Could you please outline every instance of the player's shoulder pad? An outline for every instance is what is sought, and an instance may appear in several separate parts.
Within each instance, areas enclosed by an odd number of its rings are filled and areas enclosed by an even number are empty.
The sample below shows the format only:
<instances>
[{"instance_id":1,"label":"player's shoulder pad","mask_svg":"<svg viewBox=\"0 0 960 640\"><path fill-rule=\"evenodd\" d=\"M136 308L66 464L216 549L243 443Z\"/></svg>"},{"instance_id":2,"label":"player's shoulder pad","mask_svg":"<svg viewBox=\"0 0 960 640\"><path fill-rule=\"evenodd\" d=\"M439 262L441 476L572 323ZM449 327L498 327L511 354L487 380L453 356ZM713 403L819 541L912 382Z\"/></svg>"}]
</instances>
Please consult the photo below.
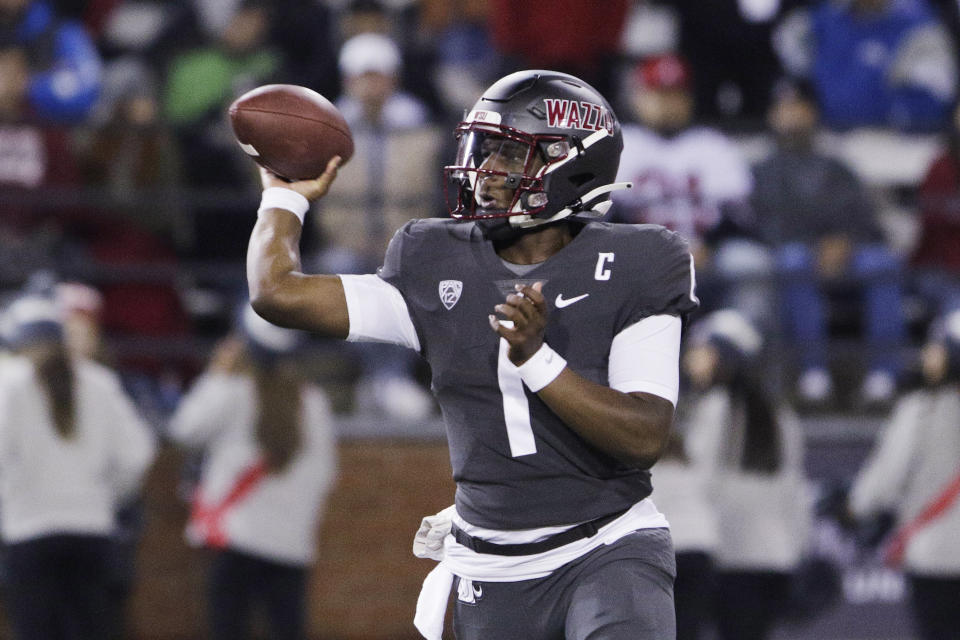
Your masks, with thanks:
<instances>
[{"instance_id":1,"label":"player's shoulder pad","mask_svg":"<svg viewBox=\"0 0 960 640\"><path fill-rule=\"evenodd\" d=\"M602 223L592 231L601 235L594 237L593 245L602 252L613 253L608 257L616 276L607 279L612 293L618 292L630 313L623 320L632 322L642 317L663 314L683 316L693 310L698 303L695 293L695 275L688 243L684 237L659 225Z\"/></svg>"},{"instance_id":2,"label":"player's shoulder pad","mask_svg":"<svg viewBox=\"0 0 960 640\"><path fill-rule=\"evenodd\" d=\"M693 264L688 241L681 235L660 225L644 224L599 223L593 230L601 234L597 246L615 253L618 273L626 277L619 281L626 287L649 290L651 283L657 283L658 289L662 286L673 287L684 291L689 290L695 277L692 272Z\"/></svg>"},{"instance_id":3,"label":"player's shoulder pad","mask_svg":"<svg viewBox=\"0 0 960 640\"><path fill-rule=\"evenodd\" d=\"M449 218L416 218L408 221L395 232L395 237L402 236L404 243L414 243L435 240L449 236L458 237L462 236L465 238L469 236L469 229L473 225L467 225Z\"/></svg>"},{"instance_id":4,"label":"player's shoulder pad","mask_svg":"<svg viewBox=\"0 0 960 640\"><path fill-rule=\"evenodd\" d=\"M381 277L396 285L402 280L405 269L402 265L409 264L417 264L422 266L428 262L448 253L450 245L456 242L465 240L470 237L469 232L475 225L460 223L454 219L435 218L411 219L397 230L389 244L383 265L378 272Z\"/></svg>"},{"instance_id":5,"label":"player's shoulder pad","mask_svg":"<svg viewBox=\"0 0 960 640\"><path fill-rule=\"evenodd\" d=\"M660 225L652 224L631 224L600 222L596 222L589 225L595 232L604 235L608 241L618 248L642 254L653 252L659 255L675 254L685 256L690 253L689 243L685 237Z\"/></svg>"}]
</instances>

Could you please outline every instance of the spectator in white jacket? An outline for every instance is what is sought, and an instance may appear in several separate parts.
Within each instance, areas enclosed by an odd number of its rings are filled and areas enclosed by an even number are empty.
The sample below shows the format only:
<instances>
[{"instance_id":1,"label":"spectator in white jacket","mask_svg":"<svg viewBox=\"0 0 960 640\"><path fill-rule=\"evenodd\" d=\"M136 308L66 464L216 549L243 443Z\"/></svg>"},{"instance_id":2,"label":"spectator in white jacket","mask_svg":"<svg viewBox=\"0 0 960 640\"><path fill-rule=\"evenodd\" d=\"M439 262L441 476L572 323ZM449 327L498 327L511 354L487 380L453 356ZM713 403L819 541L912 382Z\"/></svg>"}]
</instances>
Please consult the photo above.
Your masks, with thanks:
<instances>
[{"instance_id":1,"label":"spectator in white jacket","mask_svg":"<svg viewBox=\"0 0 960 640\"><path fill-rule=\"evenodd\" d=\"M15 639L21 640L71 638L96 640L115 637L116 612L112 612L108 589L116 506L136 492L155 452L154 438L113 372L89 360L71 358L65 345L59 309L51 298L32 293L15 301L3 315L4 340L15 355L4 362L0 375L0 530L6 547L5 564L7 579L5 599Z\"/></svg>"},{"instance_id":2,"label":"spectator in white jacket","mask_svg":"<svg viewBox=\"0 0 960 640\"><path fill-rule=\"evenodd\" d=\"M776 623L787 611L793 573L799 564L809 528L810 512L804 493L802 433L790 409L778 403L761 382L762 370L758 360L762 348L763 338L741 313L727 309L712 313L692 326L682 366L693 384L701 392L692 402L684 427L691 459L709 469L709 496L716 511L718 538L713 557L718 586L717 617L719 637L723 640L759 640L769 637Z\"/></svg>"},{"instance_id":3,"label":"spectator in white jacket","mask_svg":"<svg viewBox=\"0 0 960 640\"><path fill-rule=\"evenodd\" d=\"M898 528L888 551L888 560L901 565L910 583L912 608L919 637L923 640L946 640L960 638L960 454L960 311L954 311L933 324L926 344L921 353L923 386L900 397L869 458L856 477L849 496L849 510L854 517L862 520L886 511L895 513Z\"/></svg>"},{"instance_id":4,"label":"spectator in white jacket","mask_svg":"<svg viewBox=\"0 0 960 640\"><path fill-rule=\"evenodd\" d=\"M306 593L310 567L315 557L318 524L335 477L336 457L332 418L327 398L321 390L304 379L292 356L300 346L298 333L266 323L247 305L242 313L238 331L219 345L207 369L186 395L171 419L169 435L183 446L204 451L205 461L186 534L189 543L210 549L213 554L208 581L208 628L214 640L243 640L250 637L253 610L264 607L274 639L300 640L306 637Z\"/></svg>"}]
</instances>

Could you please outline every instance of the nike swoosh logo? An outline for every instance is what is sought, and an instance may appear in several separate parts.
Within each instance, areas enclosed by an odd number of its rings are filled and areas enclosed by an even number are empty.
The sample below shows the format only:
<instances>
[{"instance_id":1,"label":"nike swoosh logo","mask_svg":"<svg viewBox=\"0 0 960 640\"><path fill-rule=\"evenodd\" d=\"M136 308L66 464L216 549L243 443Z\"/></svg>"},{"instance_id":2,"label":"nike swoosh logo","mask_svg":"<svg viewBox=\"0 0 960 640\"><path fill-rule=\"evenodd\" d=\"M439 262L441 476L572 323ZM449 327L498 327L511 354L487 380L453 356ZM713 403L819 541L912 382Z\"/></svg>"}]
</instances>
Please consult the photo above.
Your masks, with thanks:
<instances>
[{"instance_id":1,"label":"nike swoosh logo","mask_svg":"<svg viewBox=\"0 0 960 640\"><path fill-rule=\"evenodd\" d=\"M562 294L558 294L555 300L555 306L558 308L563 308L573 304L589 296L589 293L585 293L568 299L564 299Z\"/></svg>"}]
</instances>

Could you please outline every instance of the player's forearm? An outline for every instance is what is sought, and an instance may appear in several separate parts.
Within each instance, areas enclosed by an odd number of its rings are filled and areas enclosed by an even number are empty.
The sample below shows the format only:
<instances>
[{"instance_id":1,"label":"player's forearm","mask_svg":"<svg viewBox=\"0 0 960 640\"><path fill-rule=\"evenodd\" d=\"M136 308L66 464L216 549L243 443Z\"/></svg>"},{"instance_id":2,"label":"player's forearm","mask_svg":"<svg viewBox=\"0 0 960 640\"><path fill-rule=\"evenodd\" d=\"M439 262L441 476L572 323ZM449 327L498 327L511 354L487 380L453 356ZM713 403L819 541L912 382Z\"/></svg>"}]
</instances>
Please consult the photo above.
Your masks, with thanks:
<instances>
[{"instance_id":1,"label":"player's forearm","mask_svg":"<svg viewBox=\"0 0 960 640\"><path fill-rule=\"evenodd\" d=\"M626 463L643 468L651 467L662 454L673 419L673 406L670 401L650 394L640 393L628 394L591 382L566 367L556 379L539 391L539 396L571 429L600 450Z\"/></svg>"},{"instance_id":2,"label":"player's forearm","mask_svg":"<svg viewBox=\"0 0 960 640\"><path fill-rule=\"evenodd\" d=\"M251 235L247 256L247 272L251 306L265 319L280 326L307 330L345 339L350 330L346 304L341 281L337 275L307 275L302 273L299 246L301 231L300 222L288 212L274 208L260 215Z\"/></svg>"}]
</instances>

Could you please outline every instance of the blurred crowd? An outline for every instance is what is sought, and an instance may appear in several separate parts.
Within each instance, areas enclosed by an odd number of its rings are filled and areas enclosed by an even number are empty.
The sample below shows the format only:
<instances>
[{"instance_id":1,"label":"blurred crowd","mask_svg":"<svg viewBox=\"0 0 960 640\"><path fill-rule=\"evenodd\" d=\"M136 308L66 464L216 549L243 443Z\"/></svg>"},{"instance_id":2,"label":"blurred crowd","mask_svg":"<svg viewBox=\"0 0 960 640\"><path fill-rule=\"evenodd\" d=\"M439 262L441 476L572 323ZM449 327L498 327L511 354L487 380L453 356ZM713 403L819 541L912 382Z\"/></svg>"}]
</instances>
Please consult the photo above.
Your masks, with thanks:
<instances>
[{"instance_id":1,"label":"blurred crowd","mask_svg":"<svg viewBox=\"0 0 960 640\"><path fill-rule=\"evenodd\" d=\"M167 417L152 416L132 399L130 383L112 369L102 346L98 314L102 300L97 291L83 284L36 279L4 309L0 331L5 346L0 363L0 589L5 625L17 640L109 640L129 637L128 603L137 578L137 554L146 520L142 495L147 474L164 452L181 451L182 481L163 487L172 500L190 504L184 539L192 546L207 550L206 632L210 638L233 640L250 636L255 615L262 611L273 638L305 638L310 569L316 557L319 523L336 476L337 453L333 418L327 394L309 380L298 352L304 336L263 321L249 305L238 305L230 333L218 343L204 369Z\"/></svg>"},{"instance_id":2,"label":"blurred crowd","mask_svg":"<svg viewBox=\"0 0 960 640\"><path fill-rule=\"evenodd\" d=\"M960 223L957 211L960 116L956 109L958 5L947 0L732 0L713 2L614 0L599 10L585 1L539 2L420 0L2 0L0 14L0 285L11 294L39 269L96 284L104 298L103 327L128 367L181 384L198 372L196 339L204 352L226 328L235 295L244 286L241 266L258 191L254 165L236 145L225 113L232 99L266 82L303 84L334 100L351 126L358 150L303 238L307 265L345 274L375 270L392 231L409 218L446 214L442 167L453 153L452 127L489 81L517 68L554 68L581 76L610 98L625 126L621 176L635 187L616 198L611 220L661 223L688 236L696 256L704 310L732 305L758 323L782 357L777 373L798 402L810 408L889 408L924 325L960 303ZM425 372L405 353L366 347L341 359L342 376L380 394L359 393L375 412L394 409L400 418L421 418L433 409L422 391ZM899 135L940 145L921 179L880 190L837 151L836 140L865 131ZM838 360L834 337L854 334L859 355ZM336 407L356 408L349 396Z\"/></svg>"},{"instance_id":3,"label":"blurred crowd","mask_svg":"<svg viewBox=\"0 0 960 640\"><path fill-rule=\"evenodd\" d=\"M670 520L677 559L675 594L679 640L717 637L723 640L763 640L785 624L804 626L841 601L850 560L836 551L846 539L857 563L875 563L905 576L914 636L923 640L956 638L960 625L957 606L960 583L960 476L955 453L960 442L960 314L956 310L933 322L923 342L917 376L896 402L865 456L837 488L810 482L811 451L792 402L774 391L761 365L765 337L745 315L731 308L705 314L689 331L681 368L690 385L666 453L654 468L654 501Z\"/></svg>"},{"instance_id":4,"label":"blurred crowd","mask_svg":"<svg viewBox=\"0 0 960 640\"><path fill-rule=\"evenodd\" d=\"M140 457L121 462L117 486L91 488L99 504L128 502L159 438L207 453L190 532L193 541L222 551L211 571L211 630L235 638L243 618L217 619L215 613L261 597L279 629L300 629L312 527L332 478L330 411L366 412L414 422L436 417L422 364L402 349L379 345L336 345L251 325L237 311L245 289L243 258L260 192L255 166L233 139L225 109L245 91L267 83L303 84L334 100L351 126L357 152L308 223L303 246L307 267L341 274L376 270L392 231L411 217L446 215L443 171L454 151L453 127L486 85L512 69L545 68L569 72L590 82L613 102L625 131L620 173L634 188L616 194L609 221L664 224L688 237L696 263L702 310L693 318L683 369L690 400L683 400L670 455L656 467L657 501L673 523L680 569L676 599L690 615L680 622L681 638L698 638L698 622L715 617L723 638L765 638L792 593L789 580L804 556L803 442L795 412L831 410L876 411L891 422L843 511L847 522L894 510L902 524L923 520L924 508L954 472L957 442L960 285L960 5L954 0L471 0L0 0L0 289L6 316L5 347L23 357L2 362L0 404L16 393L35 398L23 370L67 371L61 343L98 367L77 368L69 379L103 396ZM49 568L66 549L82 555L77 574L100 576L109 599L109 576L88 573L107 554L101 540L124 522L104 512L95 524L46 513L51 527L71 534L48 549L31 542L47 525L16 530L6 465L0 483L4 536L23 560L6 579L44 586L28 570ZM924 638L947 638L935 626L957 591L956 506L952 516L921 525L905 555ZM931 148L913 182L878 189L838 148L864 132ZM308 484L314 491L295 531L258 530L279 503L267 497L224 526L222 514L263 481L276 498ZM27 593L11 606L25 637L50 637L37 597ZM109 436L94 434L92 476L115 463ZM88 427L71 419L69 401L55 416L59 438ZM280 426L264 424L246 400L267 398ZM317 356L292 368L277 359L293 351ZM715 570L717 590L708 582L683 579ZM64 390L53 374L44 378L54 396ZM930 440L903 435L923 423ZM300 398L285 397L277 381L302 392ZM308 407L299 427L289 407ZM0 441L0 457L20 454ZM32 295L46 302L16 307ZM327 396L308 382L325 382Z\"/></svg>"}]
</instances>

